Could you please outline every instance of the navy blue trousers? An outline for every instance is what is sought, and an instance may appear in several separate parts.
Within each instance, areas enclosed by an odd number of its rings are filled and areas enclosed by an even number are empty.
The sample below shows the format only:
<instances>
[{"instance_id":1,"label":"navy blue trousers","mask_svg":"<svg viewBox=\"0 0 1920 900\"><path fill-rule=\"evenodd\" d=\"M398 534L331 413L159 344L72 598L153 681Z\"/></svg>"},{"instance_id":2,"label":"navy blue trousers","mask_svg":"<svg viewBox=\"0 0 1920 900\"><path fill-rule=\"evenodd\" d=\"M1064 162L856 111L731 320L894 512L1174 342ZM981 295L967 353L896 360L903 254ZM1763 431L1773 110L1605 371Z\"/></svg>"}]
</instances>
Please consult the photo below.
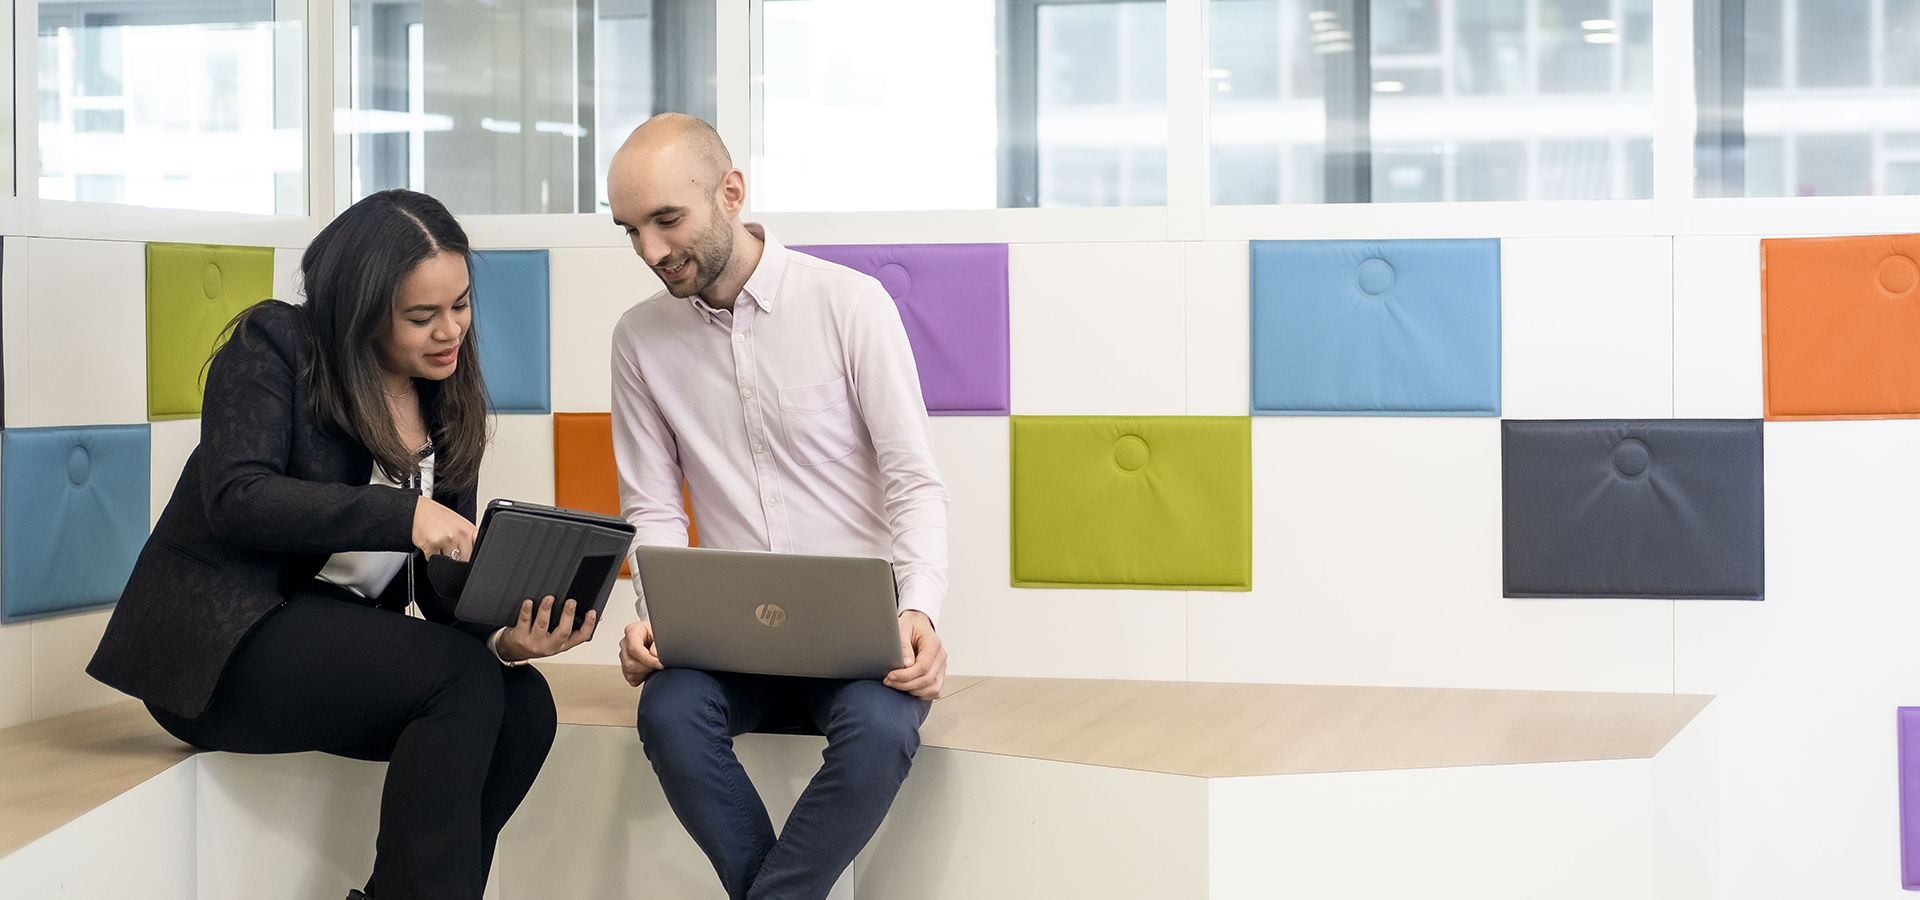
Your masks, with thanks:
<instances>
[{"instance_id":1,"label":"navy blue trousers","mask_svg":"<svg viewBox=\"0 0 1920 900\"><path fill-rule=\"evenodd\" d=\"M826 897L837 879L879 827L908 772L919 745L919 728L932 705L876 681L843 681L713 672L670 668L653 674L640 695L637 720L638 733L672 810L713 864L730 900L818 900ZM767 812L733 750L733 736L750 732L819 734L828 738L821 768L803 792L777 838Z\"/></svg>"}]
</instances>

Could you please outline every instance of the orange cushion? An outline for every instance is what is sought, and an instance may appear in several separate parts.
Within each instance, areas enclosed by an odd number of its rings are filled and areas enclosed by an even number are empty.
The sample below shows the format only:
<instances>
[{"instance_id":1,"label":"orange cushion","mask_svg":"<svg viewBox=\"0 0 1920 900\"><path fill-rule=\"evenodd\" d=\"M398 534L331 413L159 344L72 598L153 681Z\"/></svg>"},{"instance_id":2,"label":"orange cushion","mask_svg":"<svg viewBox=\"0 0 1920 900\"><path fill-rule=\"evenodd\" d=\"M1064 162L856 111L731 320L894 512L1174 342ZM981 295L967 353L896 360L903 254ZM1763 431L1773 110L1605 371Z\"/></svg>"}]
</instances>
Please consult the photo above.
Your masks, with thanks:
<instances>
[{"instance_id":1,"label":"orange cushion","mask_svg":"<svg viewBox=\"0 0 1920 900\"><path fill-rule=\"evenodd\" d=\"M616 465L613 450L610 413L555 413L554 418L555 506L620 516ZM689 513L689 546L698 546L697 532ZM683 503L690 512L690 501L683 482ZM627 565L623 563L622 577L630 577Z\"/></svg>"},{"instance_id":2,"label":"orange cushion","mask_svg":"<svg viewBox=\"0 0 1920 900\"><path fill-rule=\"evenodd\" d=\"M1765 367L1766 417L1774 420L1920 417L1920 354L1913 351L1920 324L1920 235L1875 236L1763 240L1761 249Z\"/></svg>"}]
</instances>

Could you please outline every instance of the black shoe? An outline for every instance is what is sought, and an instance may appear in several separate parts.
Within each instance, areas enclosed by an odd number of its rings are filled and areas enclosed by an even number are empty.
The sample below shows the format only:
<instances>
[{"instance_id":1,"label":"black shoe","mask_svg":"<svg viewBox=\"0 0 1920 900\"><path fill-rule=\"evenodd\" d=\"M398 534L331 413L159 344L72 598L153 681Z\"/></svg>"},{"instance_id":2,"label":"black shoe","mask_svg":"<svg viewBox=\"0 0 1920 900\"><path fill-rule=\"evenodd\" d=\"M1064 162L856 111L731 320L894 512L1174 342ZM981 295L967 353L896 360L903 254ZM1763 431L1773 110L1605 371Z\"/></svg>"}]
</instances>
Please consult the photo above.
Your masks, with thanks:
<instances>
[{"instance_id":1,"label":"black shoe","mask_svg":"<svg viewBox=\"0 0 1920 900\"><path fill-rule=\"evenodd\" d=\"M358 889L349 891L346 900L370 900L369 896Z\"/></svg>"}]
</instances>

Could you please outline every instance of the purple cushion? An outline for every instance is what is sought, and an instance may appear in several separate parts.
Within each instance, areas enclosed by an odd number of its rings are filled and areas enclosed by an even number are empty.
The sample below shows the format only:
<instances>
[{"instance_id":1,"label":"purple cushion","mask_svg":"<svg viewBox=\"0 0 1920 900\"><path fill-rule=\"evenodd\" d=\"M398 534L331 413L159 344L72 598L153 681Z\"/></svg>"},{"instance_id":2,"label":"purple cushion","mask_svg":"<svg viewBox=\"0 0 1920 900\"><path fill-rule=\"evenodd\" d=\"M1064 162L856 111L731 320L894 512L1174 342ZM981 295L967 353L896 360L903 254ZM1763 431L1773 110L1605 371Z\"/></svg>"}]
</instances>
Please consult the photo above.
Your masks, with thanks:
<instances>
[{"instance_id":1,"label":"purple cushion","mask_svg":"<svg viewBox=\"0 0 1920 900\"><path fill-rule=\"evenodd\" d=\"M1006 244L801 245L790 248L877 278L894 299L902 317L913 350L927 408L931 415L1005 415L1009 413L1008 254Z\"/></svg>"},{"instance_id":2,"label":"purple cushion","mask_svg":"<svg viewBox=\"0 0 1920 900\"><path fill-rule=\"evenodd\" d=\"M1920 707L1899 707L1897 711L1897 737L1902 883L1905 890L1920 890Z\"/></svg>"}]
</instances>

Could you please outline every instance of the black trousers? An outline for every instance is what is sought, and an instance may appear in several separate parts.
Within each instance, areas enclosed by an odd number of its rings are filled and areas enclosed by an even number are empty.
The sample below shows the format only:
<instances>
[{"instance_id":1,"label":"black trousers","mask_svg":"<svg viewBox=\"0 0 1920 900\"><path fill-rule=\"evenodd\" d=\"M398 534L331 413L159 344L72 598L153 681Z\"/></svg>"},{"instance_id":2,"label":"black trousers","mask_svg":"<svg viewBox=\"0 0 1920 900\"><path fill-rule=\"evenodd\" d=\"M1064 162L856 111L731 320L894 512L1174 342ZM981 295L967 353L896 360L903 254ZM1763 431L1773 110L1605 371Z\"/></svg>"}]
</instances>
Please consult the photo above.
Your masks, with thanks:
<instances>
[{"instance_id":1,"label":"black trousers","mask_svg":"<svg viewBox=\"0 0 1920 900\"><path fill-rule=\"evenodd\" d=\"M382 797L375 867L367 891L379 900L480 900L499 833L536 778L554 739L557 717L548 685L533 667L503 667L482 642L456 629L387 611L303 593L261 621L232 658L204 715L189 721L149 706L159 724L181 740L204 749L248 753L319 752L390 763Z\"/></svg>"}]
</instances>

